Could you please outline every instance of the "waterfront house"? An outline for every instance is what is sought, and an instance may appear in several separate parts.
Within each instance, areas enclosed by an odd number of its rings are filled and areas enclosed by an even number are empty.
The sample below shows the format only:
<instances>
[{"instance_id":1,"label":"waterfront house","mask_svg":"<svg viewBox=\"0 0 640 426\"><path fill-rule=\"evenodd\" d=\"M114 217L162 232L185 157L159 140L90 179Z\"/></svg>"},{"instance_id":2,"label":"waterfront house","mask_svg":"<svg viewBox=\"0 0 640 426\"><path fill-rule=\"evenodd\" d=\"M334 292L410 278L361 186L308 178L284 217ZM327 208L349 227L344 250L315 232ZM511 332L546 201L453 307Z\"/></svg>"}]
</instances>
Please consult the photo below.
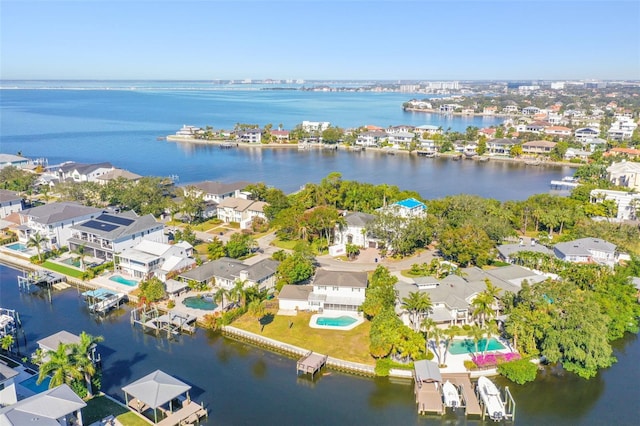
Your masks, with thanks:
<instances>
[{"instance_id":1,"label":"waterfront house","mask_svg":"<svg viewBox=\"0 0 640 426\"><path fill-rule=\"evenodd\" d=\"M266 220L264 209L268 204L264 202L251 200L240 198L231 197L225 199L218 204L217 209L217 217L225 223L237 223L240 225L240 229L249 229L254 218L259 217Z\"/></svg>"},{"instance_id":2,"label":"waterfront house","mask_svg":"<svg viewBox=\"0 0 640 426\"><path fill-rule=\"evenodd\" d=\"M0 189L0 219L3 219L10 215L10 214L22 211L24 208L24 201L23 197L16 192L2 189Z\"/></svg>"},{"instance_id":3,"label":"waterfront house","mask_svg":"<svg viewBox=\"0 0 640 426\"><path fill-rule=\"evenodd\" d=\"M78 345L81 341L80 336L79 336L64 330L58 332L37 341L38 349L41 351L44 361L47 357L47 352L55 352L61 344L66 345ZM100 361L100 356L97 352L97 345L93 344L90 348L89 357L94 364ZM70 352L70 348L66 350Z\"/></svg>"},{"instance_id":4,"label":"waterfront house","mask_svg":"<svg viewBox=\"0 0 640 426\"><path fill-rule=\"evenodd\" d=\"M494 139L495 137L496 132L496 128L483 128L478 131L478 136L484 136L488 139Z\"/></svg>"},{"instance_id":5,"label":"waterfront house","mask_svg":"<svg viewBox=\"0 0 640 426\"><path fill-rule=\"evenodd\" d=\"M236 282L244 282L244 289L255 286L260 290L272 291L275 286L276 276L276 272L279 262L271 259L264 259L254 264L250 265L236 259L224 257L204 264L188 271L180 274L179 278L186 281L193 281L202 285L207 285L211 284L229 291L235 287Z\"/></svg>"},{"instance_id":6,"label":"waterfront house","mask_svg":"<svg viewBox=\"0 0 640 426\"><path fill-rule=\"evenodd\" d=\"M524 115L534 115L539 113L540 112L540 108L539 108L531 106L530 107L526 107L522 109L521 113Z\"/></svg>"},{"instance_id":7,"label":"waterfront house","mask_svg":"<svg viewBox=\"0 0 640 426\"><path fill-rule=\"evenodd\" d=\"M309 311L309 296L313 290L313 285L284 285L278 295L279 310L284 311Z\"/></svg>"},{"instance_id":8,"label":"waterfront house","mask_svg":"<svg viewBox=\"0 0 640 426\"><path fill-rule=\"evenodd\" d=\"M544 133L548 135L560 137L558 138L562 139L571 136L572 132L570 128L562 126L548 126L544 128Z\"/></svg>"},{"instance_id":9,"label":"waterfront house","mask_svg":"<svg viewBox=\"0 0 640 426\"><path fill-rule=\"evenodd\" d=\"M330 127L331 123L329 122L322 122L308 121L304 120L301 124L302 129L307 132L312 133L320 133Z\"/></svg>"},{"instance_id":10,"label":"waterfront house","mask_svg":"<svg viewBox=\"0 0 640 426\"><path fill-rule=\"evenodd\" d=\"M236 132L236 139L242 143L255 144L260 144L262 140L262 129L247 129L240 131Z\"/></svg>"},{"instance_id":11,"label":"waterfront house","mask_svg":"<svg viewBox=\"0 0 640 426\"><path fill-rule=\"evenodd\" d=\"M606 156L619 156L626 157L630 159L634 159L640 156L640 149L629 148L617 147L611 149L604 154Z\"/></svg>"},{"instance_id":12,"label":"waterfront house","mask_svg":"<svg viewBox=\"0 0 640 426\"><path fill-rule=\"evenodd\" d=\"M203 130L201 128L194 126L187 125L183 125L176 133L176 136L187 138L193 138L197 136L198 135L203 133Z\"/></svg>"},{"instance_id":13,"label":"waterfront house","mask_svg":"<svg viewBox=\"0 0 640 426\"><path fill-rule=\"evenodd\" d=\"M15 167L19 169L29 166L32 163L30 159L17 155L10 154L0 153L0 169L3 169L4 167L11 166Z\"/></svg>"},{"instance_id":14,"label":"waterfront house","mask_svg":"<svg viewBox=\"0 0 640 426\"><path fill-rule=\"evenodd\" d=\"M422 134L427 133L431 135L436 134L440 134L444 133L442 127L437 126L433 125L428 125L424 124L426 125L422 125L415 127L414 131L419 135L424 135Z\"/></svg>"},{"instance_id":15,"label":"waterfront house","mask_svg":"<svg viewBox=\"0 0 640 426\"><path fill-rule=\"evenodd\" d=\"M321 312L344 312L355 313L364 302L366 289L368 285L367 272L337 271L332 271L324 269L318 269L313 280L313 290L309 295L308 303L310 310Z\"/></svg>"},{"instance_id":16,"label":"waterfront house","mask_svg":"<svg viewBox=\"0 0 640 426\"><path fill-rule=\"evenodd\" d=\"M396 312L406 325L410 325L410 317L402 305L402 300L412 292L423 292L428 294L432 302L432 309L428 316L438 325L462 325L469 324L472 320L472 303L476 296L486 289L487 280L500 289L501 295L506 291L518 293L524 280L531 284L545 281L547 277L517 265L511 265L504 267L486 270L475 267L464 268L460 270L461 274L449 275L440 279L431 276L411 278L403 277L396 283L395 288L397 296ZM498 310L497 300L495 306Z\"/></svg>"},{"instance_id":17,"label":"waterfront house","mask_svg":"<svg viewBox=\"0 0 640 426\"><path fill-rule=\"evenodd\" d=\"M167 280L169 275L185 270L191 269L195 264L193 257L193 247L188 243L183 241L175 245L171 245L154 241L144 240L133 247L125 249L121 252L115 255L115 259L117 266L117 270L122 273L138 279L146 279L154 276L158 278L163 282Z\"/></svg>"},{"instance_id":18,"label":"waterfront house","mask_svg":"<svg viewBox=\"0 0 640 426\"><path fill-rule=\"evenodd\" d=\"M592 152L583 150L581 150L574 148L568 148L564 155L564 159L566 160L579 159L583 161L586 161L592 154Z\"/></svg>"},{"instance_id":19,"label":"waterfront house","mask_svg":"<svg viewBox=\"0 0 640 426\"><path fill-rule=\"evenodd\" d=\"M640 212L640 194L633 192L619 191L599 189L595 189L590 192L590 201L593 203L597 203L606 200L612 200L616 203L617 209L617 214L616 219L621 220L637 220Z\"/></svg>"},{"instance_id":20,"label":"waterfront house","mask_svg":"<svg viewBox=\"0 0 640 426\"><path fill-rule=\"evenodd\" d=\"M15 404L17 401L17 395L15 383L15 377L19 375L19 372L4 363L0 363L0 407Z\"/></svg>"},{"instance_id":21,"label":"waterfront house","mask_svg":"<svg viewBox=\"0 0 640 426\"><path fill-rule=\"evenodd\" d=\"M438 148L434 140L420 139L418 142L420 150L428 152L433 153L437 152L437 148Z\"/></svg>"},{"instance_id":22,"label":"waterfront house","mask_svg":"<svg viewBox=\"0 0 640 426\"><path fill-rule=\"evenodd\" d=\"M202 196L204 201L218 203L227 198L231 197L242 198L242 190L252 183L250 182L242 181L227 183L216 181L204 181L189 185L190 190L194 191L194 196Z\"/></svg>"},{"instance_id":23,"label":"waterfront house","mask_svg":"<svg viewBox=\"0 0 640 426\"><path fill-rule=\"evenodd\" d=\"M519 111L518 107L515 105L507 105L503 108L502 112L505 114L517 114Z\"/></svg>"},{"instance_id":24,"label":"waterfront house","mask_svg":"<svg viewBox=\"0 0 640 426\"><path fill-rule=\"evenodd\" d=\"M334 231L334 240L335 244L353 244L363 248L376 248L378 245L378 240L373 237L367 230L367 226L375 219L375 215L359 212L353 212L343 215L344 224L336 224Z\"/></svg>"},{"instance_id":25,"label":"waterfront house","mask_svg":"<svg viewBox=\"0 0 640 426\"><path fill-rule=\"evenodd\" d=\"M559 243L554 246L554 254L561 260L574 263L595 263L604 264L610 266L614 266L617 262L616 250L617 246L614 244L598 238L589 237L571 241Z\"/></svg>"},{"instance_id":26,"label":"waterfront house","mask_svg":"<svg viewBox=\"0 0 640 426\"><path fill-rule=\"evenodd\" d=\"M382 131L367 131L359 134L356 140L355 144L366 147L375 147L380 146L381 143L387 140L388 136L386 132Z\"/></svg>"},{"instance_id":27,"label":"waterfront house","mask_svg":"<svg viewBox=\"0 0 640 426\"><path fill-rule=\"evenodd\" d=\"M395 146L406 146L411 143L415 135L414 133L410 132L397 132L388 134L388 142Z\"/></svg>"},{"instance_id":28,"label":"waterfront house","mask_svg":"<svg viewBox=\"0 0 640 426\"><path fill-rule=\"evenodd\" d=\"M79 182L95 182L97 178L109 172L111 172L116 169L111 163L106 162L91 164L87 164L71 162L68 162L61 165L56 169L54 171L60 182L68 181Z\"/></svg>"},{"instance_id":29,"label":"waterfront house","mask_svg":"<svg viewBox=\"0 0 640 426\"><path fill-rule=\"evenodd\" d=\"M98 184L105 185L109 182L119 179L123 179L128 181L132 181L136 182L142 178L142 176L131 172L127 170L117 168L113 170L96 177L95 180Z\"/></svg>"},{"instance_id":30,"label":"waterfront house","mask_svg":"<svg viewBox=\"0 0 640 426\"><path fill-rule=\"evenodd\" d=\"M486 142L487 152L494 155L509 155L512 147L520 143L519 139L512 139L503 138L499 139L492 139Z\"/></svg>"},{"instance_id":31,"label":"waterfront house","mask_svg":"<svg viewBox=\"0 0 640 426\"><path fill-rule=\"evenodd\" d=\"M606 150L607 144L609 143L605 140L597 137L596 138L590 139L586 141L582 141L581 143L583 147L587 150L591 152L595 152L597 150Z\"/></svg>"},{"instance_id":32,"label":"waterfront house","mask_svg":"<svg viewBox=\"0 0 640 426\"><path fill-rule=\"evenodd\" d=\"M532 155L549 155L558 143L547 141L541 140L537 140L523 143L522 146L523 154Z\"/></svg>"},{"instance_id":33,"label":"waterfront house","mask_svg":"<svg viewBox=\"0 0 640 426\"><path fill-rule=\"evenodd\" d=\"M87 405L66 383L56 387L37 394L22 400L14 404L0 409L0 424L4 426L47 425L58 425L62 426L71 425L83 426L82 414L81 411Z\"/></svg>"},{"instance_id":34,"label":"waterfront house","mask_svg":"<svg viewBox=\"0 0 640 426\"><path fill-rule=\"evenodd\" d=\"M402 134L410 133L414 131L415 127L410 125L398 125L394 126L390 126L386 129L386 133L389 135Z\"/></svg>"},{"instance_id":35,"label":"waterfront house","mask_svg":"<svg viewBox=\"0 0 640 426\"><path fill-rule=\"evenodd\" d=\"M290 137L289 138L290 132L287 130L272 130L270 133L277 143L286 143L289 141Z\"/></svg>"},{"instance_id":36,"label":"waterfront house","mask_svg":"<svg viewBox=\"0 0 640 426\"><path fill-rule=\"evenodd\" d=\"M70 226L71 234L67 242L71 251L78 250L79 247L84 247L84 253L90 256L112 262L115 254L135 246L144 240L159 242L165 242L164 225L156 220L153 215L138 216L133 210L119 213L111 212L105 212L90 220Z\"/></svg>"},{"instance_id":37,"label":"waterfront house","mask_svg":"<svg viewBox=\"0 0 640 426\"><path fill-rule=\"evenodd\" d=\"M71 226L93 219L103 213L103 209L84 206L76 203L64 202L56 202L23 210L19 212L20 224L17 229L19 241L26 244L31 236L38 233L47 240L43 245L42 249L49 249L53 247L61 247L67 245L73 231Z\"/></svg>"},{"instance_id":38,"label":"waterfront house","mask_svg":"<svg viewBox=\"0 0 640 426\"><path fill-rule=\"evenodd\" d=\"M640 190L640 163L623 161L622 162L614 163L607 168L608 179L612 184L629 188L637 191Z\"/></svg>"}]
</instances>

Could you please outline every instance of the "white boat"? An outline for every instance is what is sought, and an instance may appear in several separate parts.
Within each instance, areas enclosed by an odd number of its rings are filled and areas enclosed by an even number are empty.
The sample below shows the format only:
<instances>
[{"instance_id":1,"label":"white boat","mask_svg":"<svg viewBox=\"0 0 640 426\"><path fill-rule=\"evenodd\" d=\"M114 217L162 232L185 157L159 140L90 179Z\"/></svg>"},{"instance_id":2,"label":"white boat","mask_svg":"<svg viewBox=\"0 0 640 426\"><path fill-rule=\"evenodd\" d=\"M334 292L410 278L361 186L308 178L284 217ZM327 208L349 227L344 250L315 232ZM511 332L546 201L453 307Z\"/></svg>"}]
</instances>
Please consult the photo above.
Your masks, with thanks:
<instances>
[{"instance_id":1,"label":"white boat","mask_svg":"<svg viewBox=\"0 0 640 426\"><path fill-rule=\"evenodd\" d=\"M447 380L442 386L442 394L443 392L445 406L455 408L460 406L460 400L458 391L455 386L451 382Z\"/></svg>"},{"instance_id":2,"label":"white boat","mask_svg":"<svg viewBox=\"0 0 640 426\"><path fill-rule=\"evenodd\" d=\"M505 408L497 387L492 381L485 377L481 376L478 380L478 391L483 402L486 410L490 418L495 421L499 421L505 418Z\"/></svg>"}]
</instances>

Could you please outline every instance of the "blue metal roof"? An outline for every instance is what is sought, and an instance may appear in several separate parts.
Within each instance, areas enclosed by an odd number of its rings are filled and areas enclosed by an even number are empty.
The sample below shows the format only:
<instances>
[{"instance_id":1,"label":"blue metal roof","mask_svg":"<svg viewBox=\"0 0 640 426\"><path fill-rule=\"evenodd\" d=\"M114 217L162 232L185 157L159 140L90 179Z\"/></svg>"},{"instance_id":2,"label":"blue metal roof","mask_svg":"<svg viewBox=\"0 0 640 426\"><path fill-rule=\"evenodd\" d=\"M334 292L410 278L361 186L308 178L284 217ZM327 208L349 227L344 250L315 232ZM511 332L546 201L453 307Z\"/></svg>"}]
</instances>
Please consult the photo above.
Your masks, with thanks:
<instances>
[{"instance_id":1,"label":"blue metal roof","mask_svg":"<svg viewBox=\"0 0 640 426\"><path fill-rule=\"evenodd\" d=\"M410 209L413 209L417 207L422 206L422 208L426 208L427 207L423 203L419 201L414 198L410 198L396 202L397 205Z\"/></svg>"}]
</instances>

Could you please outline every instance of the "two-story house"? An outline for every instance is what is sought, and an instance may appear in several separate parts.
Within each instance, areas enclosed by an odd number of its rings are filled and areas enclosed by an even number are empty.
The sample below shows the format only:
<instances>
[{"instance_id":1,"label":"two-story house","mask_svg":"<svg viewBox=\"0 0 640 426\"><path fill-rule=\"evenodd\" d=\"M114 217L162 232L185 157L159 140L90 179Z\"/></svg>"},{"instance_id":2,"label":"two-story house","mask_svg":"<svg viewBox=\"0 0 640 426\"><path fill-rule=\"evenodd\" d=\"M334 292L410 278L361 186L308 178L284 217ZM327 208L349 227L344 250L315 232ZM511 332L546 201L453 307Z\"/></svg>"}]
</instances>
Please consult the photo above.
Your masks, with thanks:
<instances>
[{"instance_id":1,"label":"two-story house","mask_svg":"<svg viewBox=\"0 0 640 426\"><path fill-rule=\"evenodd\" d=\"M512 147L521 142L517 139L508 139L503 138L499 139L493 139L486 142L487 152L494 155L509 155Z\"/></svg>"},{"instance_id":2,"label":"two-story house","mask_svg":"<svg viewBox=\"0 0 640 426\"><path fill-rule=\"evenodd\" d=\"M262 129L246 129L248 130L239 131L235 134L237 138L240 142L252 144L257 144L261 143L262 139Z\"/></svg>"},{"instance_id":3,"label":"two-story house","mask_svg":"<svg viewBox=\"0 0 640 426\"><path fill-rule=\"evenodd\" d=\"M387 133L383 131L367 131L359 134L356 140L355 144L366 147L374 147L379 146L383 142L387 140Z\"/></svg>"},{"instance_id":4,"label":"two-story house","mask_svg":"<svg viewBox=\"0 0 640 426\"><path fill-rule=\"evenodd\" d=\"M608 174L608 180L615 185L635 189L636 191L640 190L640 163L624 161L615 163L614 163L606 169Z\"/></svg>"},{"instance_id":5,"label":"two-story house","mask_svg":"<svg viewBox=\"0 0 640 426\"><path fill-rule=\"evenodd\" d=\"M251 200L240 198L231 197L225 199L218 204L217 209L217 217L225 223L230 223L232 222L239 223L241 229L246 229L250 228L252 222L255 217L259 217L266 220L264 209L268 204L264 202Z\"/></svg>"},{"instance_id":6,"label":"two-story house","mask_svg":"<svg viewBox=\"0 0 640 426\"><path fill-rule=\"evenodd\" d=\"M550 155L557 143L548 141L540 140L522 143L523 154L532 155Z\"/></svg>"},{"instance_id":7,"label":"two-story house","mask_svg":"<svg viewBox=\"0 0 640 426\"><path fill-rule=\"evenodd\" d=\"M175 245L171 245L154 241L144 240L133 247L126 249L115 255L115 262L119 271L123 274L139 279L145 279L154 276L164 282L168 279L168 275L192 268L195 264L195 260L192 258L193 252L193 247L188 243L183 241Z\"/></svg>"},{"instance_id":8,"label":"two-story house","mask_svg":"<svg viewBox=\"0 0 640 426\"><path fill-rule=\"evenodd\" d=\"M204 264L179 275L179 278L185 281L193 281L205 285L210 285L230 291L235 287L238 282L244 283L243 288L247 288L255 286L260 290L272 291L274 289L276 280L276 272L279 262L271 259L264 259L254 264L250 265L236 259L224 257Z\"/></svg>"},{"instance_id":9,"label":"two-story house","mask_svg":"<svg viewBox=\"0 0 640 426\"><path fill-rule=\"evenodd\" d=\"M344 224L337 224L334 230L334 240L335 244L353 244L363 248L376 248L378 244L378 240L374 238L367 230L367 226L375 219L375 215L359 212L352 212L344 215Z\"/></svg>"},{"instance_id":10,"label":"two-story house","mask_svg":"<svg viewBox=\"0 0 640 426\"><path fill-rule=\"evenodd\" d=\"M111 171L115 170L115 168L111 163L107 162L92 164L86 164L71 162L62 164L55 172L60 182L62 182L70 180L76 182L95 182L97 178Z\"/></svg>"},{"instance_id":11,"label":"two-story house","mask_svg":"<svg viewBox=\"0 0 640 426\"><path fill-rule=\"evenodd\" d=\"M379 209L378 210L383 212L392 214L399 217L405 218L418 217L422 217L426 216L427 212L427 208L425 204L420 201L413 198L409 198L407 199L401 200L390 205Z\"/></svg>"},{"instance_id":12,"label":"two-story house","mask_svg":"<svg viewBox=\"0 0 640 426\"><path fill-rule=\"evenodd\" d=\"M84 206L76 203L64 202L56 202L23 210L19 212L20 226L17 227L19 242L27 243L30 237L38 232L45 240L42 248L46 250L55 247L59 248L67 245L73 233L72 226L88 221L95 218L104 212L104 210L92 207Z\"/></svg>"},{"instance_id":13,"label":"two-story house","mask_svg":"<svg viewBox=\"0 0 640 426\"><path fill-rule=\"evenodd\" d=\"M188 185L196 194L194 195L202 195L204 202L212 202L218 204L224 199L232 197L240 198L242 190L252 183L244 181L226 183L215 181L204 181Z\"/></svg>"},{"instance_id":14,"label":"two-story house","mask_svg":"<svg viewBox=\"0 0 640 426\"><path fill-rule=\"evenodd\" d=\"M92 257L110 261L114 259L114 255L135 246L144 240L159 242L165 242L164 225L156 220L153 215L138 216L132 211L118 213L112 212L105 212L90 220L70 226L71 234L68 240L69 250L74 251L83 246L84 253Z\"/></svg>"},{"instance_id":15,"label":"two-story house","mask_svg":"<svg viewBox=\"0 0 640 426\"><path fill-rule=\"evenodd\" d=\"M12 214L23 210L24 206L24 199L17 192L1 189L0 190L0 219L3 219Z\"/></svg>"}]
</instances>

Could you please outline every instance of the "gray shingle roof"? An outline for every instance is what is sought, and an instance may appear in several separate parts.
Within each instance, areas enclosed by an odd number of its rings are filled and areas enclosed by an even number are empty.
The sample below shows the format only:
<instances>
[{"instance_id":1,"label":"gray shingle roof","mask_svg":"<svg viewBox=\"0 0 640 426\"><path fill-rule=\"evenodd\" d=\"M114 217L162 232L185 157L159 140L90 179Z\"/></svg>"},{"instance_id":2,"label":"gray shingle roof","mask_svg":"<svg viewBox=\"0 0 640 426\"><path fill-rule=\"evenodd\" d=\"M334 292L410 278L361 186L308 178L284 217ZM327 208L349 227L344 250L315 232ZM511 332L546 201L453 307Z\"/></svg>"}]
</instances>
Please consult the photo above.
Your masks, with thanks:
<instances>
[{"instance_id":1,"label":"gray shingle roof","mask_svg":"<svg viewBox=\"0 0 640 426\"><path fill-rule=\"evenodd\" d=\"M531 245L521 245L517 243L513 244L504 244L497 247L498 251L504 258L510 258L513 254L523 252L534 252L546 254L553 255L553 251L544 246L539 244Z\"/></svg>"},{"instance_id":2,"label":"gray shingle roof","mask_svg":"<svg viewBox=\"0 0 640 426\"><path fill-rule=\"evenodd\" d=\"M365 227L376 218L374 215L360 212L353 212L348 214L344 218L345 222L350 226L357 227Z\"/></svg>"},{"instance_id":3,"label":"gray shingle roof","mask_svg":"<svg viewBox=\"0 0 640 426\"><path fill-rule=\"evenodd\" d=\"M64 384L57 387L45 391L20 401L13 405L2 408L0 408L0 425L14 425L18 426L27 425L35 425L40 426L47 425L60 425L56 420L76 411L86 407L86 403L74 393L68 385Z\"/></svg>"},{"instance_id":4,"label":"gray shingle roof","mask_svg":"<svg viewBox=\"0 0 640 426\"><path fill-rule=\"evenodd\" d=\"M76 169L80 174L85 175L90 173L100 168L113 168L112 164L108 162L104 162L92 164L88 164L71 162L71 163L64 164L60 166L59 170L65 173L70 172Z\"/></svg>"},{"instance_id":5,"label":"gray shingle roof","mask_svg":"<svg viewBox=\"0 0 640 426\"><path fill-rule=\"evenodd\" d=\"M99 214L103 212L103 210L97 208L84 206L80 204L67 202L55 202L28 209L22 211L20 215L33 217L36 222L43 224L52 224L69 220L75 218L93 214L97 216Z\"/></svg>"},{"instance_id":6,"label":"gray shingle roof","mask_svg":"<svg viewBox=\"0 0 640 426\"><path fill-rule=\"evenodd\" d=\"M18 201L22 199L22 198L17 192L1 189L0 190L0 203L3 203L11 201Z\"/></svg>"},{"instance_id":7,"label":"gray shingle roof","mask_svg":"<svg viewBox=\"0 0 640 426\"><path fill-rule=\"evenodd\" d=\"M307 301L311 292L312 292L313 288L311 285L284 285L278 296L279 299L281 299Z\"/></svg>"},{"instance_id":8,"label":"gray shingle roof","mask_svg":"<svg viewBox=\"0 0 640 426\"><path fill-rule=\"evenodd\" d=\"M324 286L350 287L357 288L366 288L368 283L367 272L341 271L331 271L324 269L318 269L314 278L313 285Z\"/></svg>"},{"instance_id":9,"label":"gray shingle roof","mask_svg":"<svg viewBox=\"0 0 640 426\"><path fill-rule=\"evenodd\" d=\"M554 249L566 256L576 255L577 256L590 255L592 251L601 251L607 253L615 253L616 245L601 239L588 237L567 242L559 243L554 246Z\"/></svg>"},{"instance_id":10,"label":"gray shingle roof","mask_svg":"<svg viewBox=\"0 0 640 426\"><path fill-rule=\"evenodd\" d=\"M275 273L279 262L269 259L264 259L253 265L247 265L240 261L228 257L225 257L206 263L182 274L180 276L186 279L201 282L205 282L210 280L215 277L220 277L231 280L239 279L241 271L246 271L248 279L253 282L257 282L267 278Z\"/></svg>"}]
</instances>

